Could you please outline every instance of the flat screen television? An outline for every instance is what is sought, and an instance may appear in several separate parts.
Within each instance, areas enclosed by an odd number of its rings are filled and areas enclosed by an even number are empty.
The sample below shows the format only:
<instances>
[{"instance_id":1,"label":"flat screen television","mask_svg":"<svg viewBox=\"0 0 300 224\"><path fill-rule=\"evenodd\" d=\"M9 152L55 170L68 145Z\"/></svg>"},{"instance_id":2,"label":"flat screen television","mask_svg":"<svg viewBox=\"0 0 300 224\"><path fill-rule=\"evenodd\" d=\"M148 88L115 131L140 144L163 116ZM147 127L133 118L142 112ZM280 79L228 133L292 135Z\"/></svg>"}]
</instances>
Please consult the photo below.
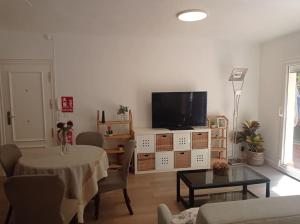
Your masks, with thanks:
<instances>
[{"instance_id":1,"label":"flat screen television","mask_svg":"<svg viewBox=\"0 0 300 224\"><path fill-rule=\"evenodd\" d=\"M152 92L152 128L167 128L172 130L183 129L192 129L192 126L206 126L207 118L207 92L204 91L200 92Z\"/></svg>"}]
</instances>

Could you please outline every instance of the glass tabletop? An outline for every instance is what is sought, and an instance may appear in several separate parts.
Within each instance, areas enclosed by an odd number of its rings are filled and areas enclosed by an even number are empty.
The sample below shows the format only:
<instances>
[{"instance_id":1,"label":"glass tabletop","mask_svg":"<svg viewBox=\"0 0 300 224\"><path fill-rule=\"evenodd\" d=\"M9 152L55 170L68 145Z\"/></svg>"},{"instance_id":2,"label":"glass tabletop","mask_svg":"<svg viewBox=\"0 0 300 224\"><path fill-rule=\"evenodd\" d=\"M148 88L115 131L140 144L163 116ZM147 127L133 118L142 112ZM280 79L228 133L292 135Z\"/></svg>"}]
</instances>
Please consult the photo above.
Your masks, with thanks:
<instances>
[{"instance_id":1,"label":"glass tabletop","mask_svg":"<svg viewBox=\"0 0 300 224\"><path fill-rule=\"evenodd\" d=\"M189 186L195 188L205 188L214 187L231 186L235 186L239 185L248 184L265 183L270 182L270 179L255 171L247 166L231 166L226 174L222 174L214 173L213 170L198 170L182 171L178 171L178 174L183 181Z\"/></svg>"}]
</instances>

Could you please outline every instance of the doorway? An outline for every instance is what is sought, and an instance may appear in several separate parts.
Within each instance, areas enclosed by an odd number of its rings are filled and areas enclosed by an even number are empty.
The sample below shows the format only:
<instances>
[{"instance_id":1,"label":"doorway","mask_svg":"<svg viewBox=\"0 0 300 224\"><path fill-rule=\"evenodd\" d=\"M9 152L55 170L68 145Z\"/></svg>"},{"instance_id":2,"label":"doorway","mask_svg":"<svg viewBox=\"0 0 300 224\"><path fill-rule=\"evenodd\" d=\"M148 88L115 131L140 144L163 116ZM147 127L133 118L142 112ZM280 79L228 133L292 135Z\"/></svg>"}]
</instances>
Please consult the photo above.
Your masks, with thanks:
<instances>
[{"instance_id":1,"label":"doorway","mask_svg":"<svg viewBox=\"0 0 300 224\"><path fill-rule=\"evenodd\" d=\"M286 84L285 110L284 129L284 137L280 166L282 168L289 174L297 178L300 178L300 94L300 64L294 65L288 65Z\"/></svg>"},{"instance_id":2,"label":"doorway","mask_svg":"<svg viewBox=\"0 0 300 224\"><path fill-rule=\"evenodd\" d=\"M52 66L51 62L47 60L14 60L10 61L0 61L0 67L1 121L1 132L2 136L1 140L1 144L7 144L11 143L17 145L21 148L43 148L47 146L52 145L53 141L54 108L53 103L54 96L53 79L51 70Z\"/></svg>"}]
</instances>

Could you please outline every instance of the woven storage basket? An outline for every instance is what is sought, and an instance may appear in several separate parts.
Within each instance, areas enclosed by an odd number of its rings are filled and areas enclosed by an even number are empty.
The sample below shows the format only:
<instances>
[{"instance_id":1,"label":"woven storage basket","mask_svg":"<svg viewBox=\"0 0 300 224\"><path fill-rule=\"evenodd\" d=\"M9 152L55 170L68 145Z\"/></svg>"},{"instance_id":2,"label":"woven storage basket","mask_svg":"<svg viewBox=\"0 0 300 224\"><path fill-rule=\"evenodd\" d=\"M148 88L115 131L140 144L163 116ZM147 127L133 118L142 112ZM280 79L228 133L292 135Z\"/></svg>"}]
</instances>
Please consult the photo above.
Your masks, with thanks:
<instances>
[{"instance_id":1,"label":"woven storage basket","mask_svg":"<svg viewBox=\"0 0 300 224\"><path fill-rule=\"evenodd\" d=\"M174 167L177 168L187 168L191 167L191 156L190 151L176 151L175 154L175 163Z\"/></svg>"},{"instance_id":2,"label":"woven storage basket","mask_svg":"<svg viewBox=\"0 0 300 224\"><path fill-rule=\"evenodd\" d=\"M208 148L208 132L193 132L192 135L192 149L204 149Z\"/></svg>"},{"instance_id":3,"label":"woven storage basket","mask_svg":"<svg viewBox=\"0 0 300 224\"><path fill-rule=\"evenodd\" d=\"M155 154L153 153L139 153L137 157L138 157L137 166L138 171L143 171L154 170L155 168Z\"/></svg>"},{"instance_id":4,"label":"woven storage basket","mask_svg":"<svg viewBox=\"0 0 300 224\"><path fill-rule=\"evenodd\" d=\"M157 134L156 137L156 151L172 151L173 149L173 134L171 133L167 133L169 134Z\"/></svg>"}]
</instances>

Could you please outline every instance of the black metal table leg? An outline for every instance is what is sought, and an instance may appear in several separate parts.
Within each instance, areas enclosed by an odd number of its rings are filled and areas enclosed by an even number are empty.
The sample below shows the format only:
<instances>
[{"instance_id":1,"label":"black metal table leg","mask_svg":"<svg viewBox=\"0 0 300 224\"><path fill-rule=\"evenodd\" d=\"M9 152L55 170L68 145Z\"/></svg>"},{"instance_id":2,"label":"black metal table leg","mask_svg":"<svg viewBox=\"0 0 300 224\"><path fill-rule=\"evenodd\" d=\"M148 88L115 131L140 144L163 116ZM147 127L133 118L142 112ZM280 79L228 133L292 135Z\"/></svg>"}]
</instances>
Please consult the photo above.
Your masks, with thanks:
<instances>
[{"instance_id":1,"label":"black metal table leg","mask_svg":"<svg viewBox=\"0 0 300 224\"><path fill-rule=\"evenodd\" d=\"M242 199L245 200L247 199L247 194L248 188L247 190L247 185L245 185L247 184L243 185L242 195Z\"/></svg>"},{"instance_id":2,"label":"black metal table leg","mask_svg":"<svg viewBox=\"0 0 300 224\"><path fill-rule=\"evenodd\" d=\"M246 194L247 194L247 185L243 185L243 192L241 193Z\"/></svg>"},{"instance_id":3,"label":"black metal table leg","mask_svg":"<svg viewBox=\"0 0 300 224\"><path fill-rule=\"evenodd\" d=\"M266 185L266 197L270 197L270 182L267 182Z\"/></svg>"},{"instance_id":4,"label":"black metal table leg","mask_svg":"<svg viewBox=\"0 0 300 224\"><path fill-rule=\"evenodd\" d=\"M177 182L177 186L176 188L177 196L177 202L181 201L180 200L180 178L178 172L177 174L177 180L176 178Z\"/></svg>"},{"instance_id":5,"label":"black metal table leg","mask_svg":"<svg viewBox=\"0 0 300 224\"><path fill-rule=\"evenodd\" d=\"M193 188L189 188L189 201L190 207L194 207L194 189Z\"/></svg>"}]
</instances>

